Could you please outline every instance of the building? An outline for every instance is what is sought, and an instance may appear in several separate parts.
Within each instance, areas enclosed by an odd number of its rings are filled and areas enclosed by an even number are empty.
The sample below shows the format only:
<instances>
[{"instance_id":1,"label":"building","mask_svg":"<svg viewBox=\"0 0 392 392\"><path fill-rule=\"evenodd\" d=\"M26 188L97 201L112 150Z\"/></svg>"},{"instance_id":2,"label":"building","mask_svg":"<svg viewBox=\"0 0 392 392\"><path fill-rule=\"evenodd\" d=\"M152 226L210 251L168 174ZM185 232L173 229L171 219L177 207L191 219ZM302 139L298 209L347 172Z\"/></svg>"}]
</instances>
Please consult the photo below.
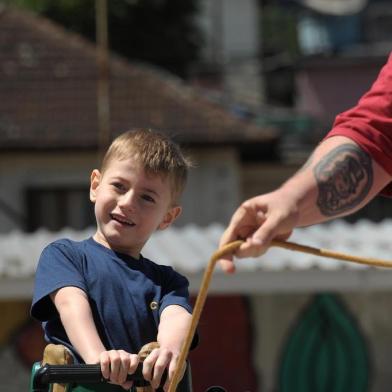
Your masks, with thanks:
<instances>
[{"instance_id":1,"label":"building","mask_svg":"<svg viewBox=\"0 0 392 392\"><path fill-rule=\"evenodd\" d=\"M97 162L97 134L95 86L97 77L94 48L85 41L38 17L7 9L1 14L0 35L1 98L0 121L0 198L2 202L0 248L0 307L3 317L0 334L0 359L3 379L20 365L21 357L27 364L36 359L32 353L41 352L43 343L39 328L27 320L35 264L42 246L58 236L84 237L89 234L89 214L83 217L73 212L89 208L82 203L88 185L86 175ZM272 248L262 259L247 260L239 265L237 276L228 277L216 272L199 329L202 337L201 348L192 354L193 372L198 391L212 384L220 384L232 391L321 390L341 390L382 392L392 383L389 368L392 343L390 328L389 305L392 293L390 271L356 266ZM142 64L131 64L113 55L111 59L112 81L112 129L120 131L136 124L171 132L192 154L199 164L190 183L190 193L184 197L185 209L190 211L178 226L155 237L146 249L146 255L160 254L161 261L173 265L190 278L192 294L196 294L206 262L216 248L226 220L241 198L272 189L298 168L298 163L283 166L278 161L276 129L260 127L230 115L218 105L166 73ZM293 237L293 241L309 245L377 257L391 254L389 235L392 225L387 221L379 225L363 222L352 225L342 222L300 230ZM24 388L30 371L21 369L7 390L18 391ZM75 228L52 233L65 225Z\"/></svg>"},{"instance_id":2,"label":"building","mask_svg":"<svg viewBox=\"0 0 392 392\"><path fill-rule=\"evenodd\" d=\"M2 234L28 232L34 247L38 244L43 245L34 235L46 230L56 231L66 227L82 232L93 224L93 214L88 200L89 176L92 169L96 167L102 146L99 142L96 93L98 77L95 47L91 43L36 15L10 8L3 8L0 15L0 102L0 224ZM184 213L177 226L183 227L191 222L204 226L214 222L225 223L233 210L242 198L242 171L246 169L246 161L251 156L263 165L279 170L277 148L279 133L272 127L260 127L229 112L220 105L167 73L146 64L130 63L113 54L110 58L110 87L111 139L121 132L134 127L153 128L168 133L184 146L198 166L191 173L187 190L183 198ZM31 292L31 279L16 272L16 282L8 273L10 268L17 269L20 264L15 257L3 253L1 257L4 270L1 278L4 291L0 301L1 312L7 315L1 328L2 361L18 366L15 354L27 365L42 351L42 334L37 326L27 319ZM17 246L33 263L33 270L38 257L17 234L15 238ZM21 369L8 390L20 390L28 372ZM242 302L235 296L233 300L247 318ZM253 373L249 367L243 367L243 373ZM245 377L254 383L255 378ZM10 339L13 343L9 349Z\"/></svg>"}]
</instances>

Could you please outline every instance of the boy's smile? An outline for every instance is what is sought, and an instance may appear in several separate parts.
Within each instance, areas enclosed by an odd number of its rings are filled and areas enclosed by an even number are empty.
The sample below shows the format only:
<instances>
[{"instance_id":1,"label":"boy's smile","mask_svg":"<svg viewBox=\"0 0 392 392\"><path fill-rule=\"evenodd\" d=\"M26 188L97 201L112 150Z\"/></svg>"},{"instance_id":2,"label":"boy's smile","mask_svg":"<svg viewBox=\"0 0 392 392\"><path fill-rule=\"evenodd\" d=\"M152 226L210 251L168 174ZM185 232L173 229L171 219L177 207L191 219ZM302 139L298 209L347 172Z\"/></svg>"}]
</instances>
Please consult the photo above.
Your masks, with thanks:
<instances>
[{"instance_id":1,"label":"boy's smile","mask_svg":"<svg viewBox=\"0 0 392 392\"><path fill-rule=\"evenodd\" d=\"M172 205L172 196L169 178L159 174L151 174L146 172L134 158L123 160L113 159L102 174L96 169L91 174L90 200L95 204L95 212L97 223L97 231L93 238L103 245L116 251L138 258L142 248L153 232L158 229L163 229L167 227L174 221L181 211L180 207Z\"/></svg>"},{"instance_id":2,"label":"boy's smile","mask_svg":"<svg viewBox=\"0 0 392 392\"><path fill-rule=\"evenodd\" d=\"M117 214L112 214L114 213L110 214L111 219L112 219L120 223L121 224L130 226L134 226L135 224L131 221L127 219L127 218Z\"/></svg>"}]
</instances>

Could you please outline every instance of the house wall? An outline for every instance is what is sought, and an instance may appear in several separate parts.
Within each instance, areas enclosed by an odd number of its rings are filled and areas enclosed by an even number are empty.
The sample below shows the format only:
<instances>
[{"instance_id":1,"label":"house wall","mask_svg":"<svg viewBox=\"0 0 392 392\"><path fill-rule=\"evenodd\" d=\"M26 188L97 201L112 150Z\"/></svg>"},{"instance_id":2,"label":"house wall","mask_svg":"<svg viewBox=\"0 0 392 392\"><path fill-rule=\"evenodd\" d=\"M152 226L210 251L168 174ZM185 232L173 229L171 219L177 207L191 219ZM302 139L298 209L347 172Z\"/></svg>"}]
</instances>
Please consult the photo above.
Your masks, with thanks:
<instances>
[{"instance_id":1,"label":"house wall","mask_svg":"<svg viewBox=\"0 0 392 392\"><path fill-rule=\"evenodd\" d=\"M267 295L255 295L250 298L250 306L253 320L254 352L254 367L258 375L259 387L259 392L272 392L277 391L277 378L282 350L287 337L300 314L304 308L309 302L313 294L296 294ZM340 297L347 308L358 324L368 346L370 363L371 384L368 392L383 392L389 389L392 382L392 375L390 371L390 365L392 358L392 340L390 304L392 299L392 291L380 291L379 292L349 293L340 294Z\"/></svg>"},{"instance_id":2,"label":"house wall","mask_svg":"<svg viewBox=\"0 0 392 392\"><path fill-rule=\"evenodd\" d=\"M209 61L246 57L247 58L256 56L259 48L258 27L258 2L255 0L242 0L240 3L236 0L200 0L199 24L205 36L205 41L202 54L205 59Z\"/></svg>"},{"instance_id":3,"label":"house wall","mask_svg":"<svg viewBox=\"0 0 392 392\"><path fill-rule=\"evenodd\" d=\"M0 212L0 232L5 232L24 227L24 221L26 217L25 200L25 188L31 186L68 186L80 185L88 187L91 170L95 167L96 155L94 154L71 152L62 153L57 151L56 153L26 153L2 154L0 161L0 200L20 217L20 221L13 219L8 213L6 215L4 205Z\"/></svg>"},{"instance_id":4,"label":"house wall","mask_svg":"<svg viewBox=\"0 0 392 392\"><path fill-rule=\"evenodd\" d=\"M202 0L200 3L199 24L205 40L202 50L202 61L207 64L212 64L221 68L223 81L221 87L226 98L230 98L236 104L254 108L258 108L263 98L262 78L258 58L260 43L259 14L259 5L257 0L244 0L240 2L236 0ZM207 87L206 81L201 78L198 83Z\"/></svg>"},{"instance_id":5,"label":"house wall","mask_svg":"<svg viewBox=\"0 0 392 392\"><path fill-rule=\"evenodd\" d=\"M272 191L278 187L299 169L300 165L284 165L280 163L260 163L256 164L246 164L242 165L241 178L242 200L261 194Z\"/></svg>"},{"instance_id":6,"label":"house wall","mask_svg":"<svg viewBox=\"0 0 392 392\"><path fill-rule=\"evenodd\" d=\"M187 186L182 199L183 211L177 223L179 225L184 225L190 223L201 226L205 226L213 222L227 223L232 213L237 206L239 202L241 194L241 185L240 181L241 173L240 165L237 154L234 148L227 147L216 149L190 150L189 154L195 162L195 167L191 169Z\"/></svg>"},{"instance_id":7,"label":"house wall","mask_svg":"<svg viewBox=\"0 0 392 392\"><path fill-rule=\"evenodd\" d=\"M386 57L369 58L365 62L363 58L341 59L337 58L333 59L316 61L313 65L305 63L299 66L296 74L297 94L296 106L299 111L310 114L322 122L331 126L334 118L337 114L350 108L356 104L359 99L371 86L375 80L382 66L386 61Z\"/></svg>"},{"instance_id":8,"label":"house wall","mask_svg":"<svg viewBox=\"0 0 392 392\"><path fill-rule=\"evenodd\" d=\"M97 157L95 153L61 152L54 153L19 153L9 154L3 153L0 159L0 233L24 227L24 220L26 216L25 187L38 186L46 187L53 186L82 186L88 188L91 170L96 167ZM231 148L212 148L210 149L194 150L189 152L195 163L195 168L190 171L188 184L183 196L183 213L178 221L178 225L193 223L199 225L206 225L212 222L227 222L232 212L239 202L240 196L240 188L238 161L235 150Z\"/></svg>"}]
</instances>

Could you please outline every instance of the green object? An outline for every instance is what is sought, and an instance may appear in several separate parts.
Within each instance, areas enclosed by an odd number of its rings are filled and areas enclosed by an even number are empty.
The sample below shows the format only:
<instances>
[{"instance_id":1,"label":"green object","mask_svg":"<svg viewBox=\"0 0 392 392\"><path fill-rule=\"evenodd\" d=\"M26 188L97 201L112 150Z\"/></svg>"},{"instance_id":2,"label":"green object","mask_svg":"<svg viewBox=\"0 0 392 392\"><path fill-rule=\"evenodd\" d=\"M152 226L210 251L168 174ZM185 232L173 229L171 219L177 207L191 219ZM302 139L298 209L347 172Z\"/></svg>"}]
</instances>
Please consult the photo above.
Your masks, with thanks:
<instances>
[{"instance_id":1,"label":"green object","mask_svg":"<svg viewBox=\"0 0 392 392\"><path fill-rule=\"evenodd\" d=\"M304 312L291 333L284 348L279 376L279 392L364 392L368 390L369 384L369 362L367 349L364 339L359 330L356 322L341 303L336 295L328 294L320 294L315 296L313 300Z\"/></svg>"},{"instance_id":2,"label":"green object","mask_svg":"<svg viewBox=\"0 0 392 392\"><path fill-rule=\"evenodd\" d=\"M36 373L41 366L40 362L35 362L32 367L32 370L30 380L29 391L32 392L33 390L33 381L35 373Z\"/></svg>"}]
</instances>

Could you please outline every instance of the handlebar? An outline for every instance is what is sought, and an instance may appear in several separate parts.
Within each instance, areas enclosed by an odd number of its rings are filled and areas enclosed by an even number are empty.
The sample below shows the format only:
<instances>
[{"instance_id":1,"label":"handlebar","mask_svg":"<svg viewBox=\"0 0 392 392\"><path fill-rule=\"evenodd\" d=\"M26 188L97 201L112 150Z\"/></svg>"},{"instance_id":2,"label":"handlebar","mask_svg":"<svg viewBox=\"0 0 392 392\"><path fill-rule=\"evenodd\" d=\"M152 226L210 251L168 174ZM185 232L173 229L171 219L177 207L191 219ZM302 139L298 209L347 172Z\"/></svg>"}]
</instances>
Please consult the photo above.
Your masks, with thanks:
<instances>
[{"instance_id":1,"label":"handlebar","mask_svg":"<svg viewBox=\"0 0 392 392\"><path fill-rule=\"evenodd\" d=\"M87 384L107 382L107 380L103 378L99 364L83 364L61 365L49 365L47 364L38 368L33 377L32 387L32 392L48 392L48 384L57 383L65 384L70 383ZM142 370L143 364L139 363L138 367L134 373L127 376L127 381L134 381L136 386L146 386L150 384L143 378ZM167 372L164 372L161 382L161 387L164 383L167 376Z\"/></svg>"}]
</instances>

